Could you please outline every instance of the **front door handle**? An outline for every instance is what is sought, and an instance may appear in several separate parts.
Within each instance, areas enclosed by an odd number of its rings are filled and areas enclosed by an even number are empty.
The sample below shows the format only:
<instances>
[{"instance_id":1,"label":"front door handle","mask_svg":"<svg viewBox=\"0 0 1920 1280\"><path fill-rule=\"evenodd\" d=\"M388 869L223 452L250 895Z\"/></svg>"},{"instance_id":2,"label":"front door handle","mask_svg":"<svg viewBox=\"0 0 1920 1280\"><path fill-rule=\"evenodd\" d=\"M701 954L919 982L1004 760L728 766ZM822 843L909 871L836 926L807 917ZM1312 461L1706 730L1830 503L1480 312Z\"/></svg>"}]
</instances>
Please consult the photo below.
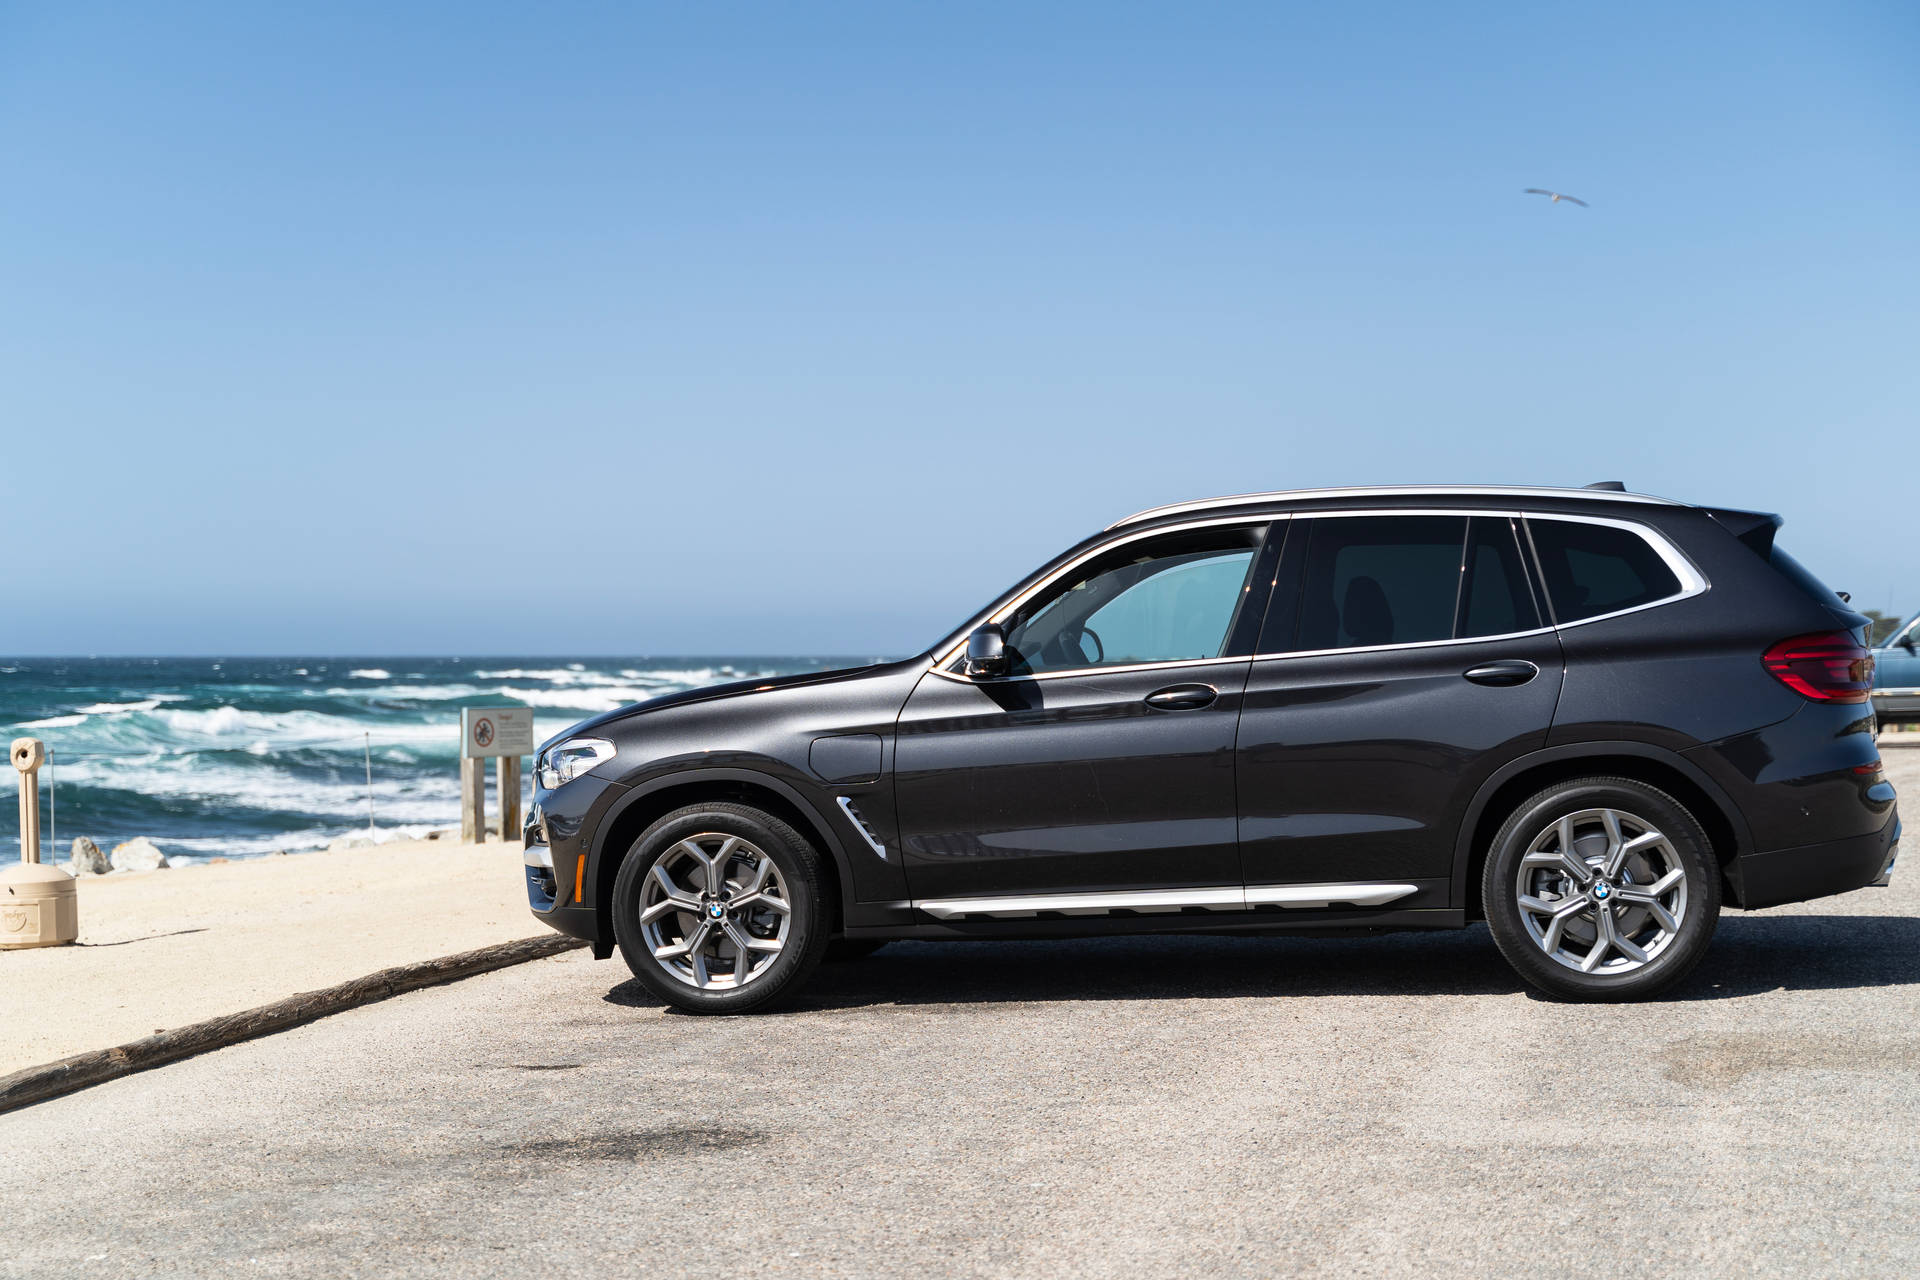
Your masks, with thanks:
<instances>
[{"instance_id":1,"label":"front door handle","mask_svg":"<svg viewBox=\"0 0 1920 1280\"><path fill-rule=\"evenodd\" d=\"M1185 684L1162 689L1146 696L1144 700L1149 706L1163 710L1182 710L1203 708L1213 703L1218 697L1218 691L1211 686L1200 684Z\"/></svg>"},{"instance_id":2,"label":"front door handle","mask_svg":"<svg viewBox=\"0 0 1920 1280\"><path fill-rule=\"evenodd\" d=\"M1464 678L1475 683L1491 686L1516 686L1528 682L1538 674L1539 669L1536 664L1523 660L1501 660L1474 667L1464 672Z\"/></svg>"}]
</instances>

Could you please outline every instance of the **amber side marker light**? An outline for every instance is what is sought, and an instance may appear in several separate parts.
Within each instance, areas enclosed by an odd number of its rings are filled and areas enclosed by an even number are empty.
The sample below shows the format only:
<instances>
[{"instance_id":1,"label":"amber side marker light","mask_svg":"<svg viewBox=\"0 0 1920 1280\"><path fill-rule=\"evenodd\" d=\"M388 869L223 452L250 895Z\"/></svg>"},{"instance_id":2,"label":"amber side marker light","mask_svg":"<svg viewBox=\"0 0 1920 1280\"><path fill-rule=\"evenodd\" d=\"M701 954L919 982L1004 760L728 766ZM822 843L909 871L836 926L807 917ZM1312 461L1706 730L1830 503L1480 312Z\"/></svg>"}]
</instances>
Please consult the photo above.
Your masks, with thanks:
<instances>
[{"instance_id":1,"label":"amber side marker light","mask_svg":"<svg viewBox=\"0 0 1920 1280\"><path fill-rule=\"evenodd\" d=\"M573 896L573 903L582 903L582 897L586 860L586 855L582 853L577 856L575 882Z\"/></svg>"}]
</instances>

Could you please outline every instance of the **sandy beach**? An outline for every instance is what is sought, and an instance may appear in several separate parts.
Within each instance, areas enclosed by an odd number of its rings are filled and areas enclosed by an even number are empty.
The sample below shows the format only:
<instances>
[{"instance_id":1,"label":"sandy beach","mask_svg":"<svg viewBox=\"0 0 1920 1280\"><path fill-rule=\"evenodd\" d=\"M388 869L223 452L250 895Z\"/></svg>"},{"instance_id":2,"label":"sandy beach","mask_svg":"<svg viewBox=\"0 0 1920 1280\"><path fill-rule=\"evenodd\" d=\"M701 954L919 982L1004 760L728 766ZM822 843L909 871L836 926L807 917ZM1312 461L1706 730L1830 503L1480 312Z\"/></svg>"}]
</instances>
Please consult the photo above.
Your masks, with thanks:
<instances>
[{"instance_id":1,"label":"sandy beach","mask_svg":"<svg viewBox=\"0 0 1920 1280\"><path fill-rule=\"evenodd\" d=\"M518 843L464 844L413 840L357 849L80 878L80 937L74 946L0 952L0 1074L88 1050L110 1047L169 1029L363 976L379 969L549 932L527 910Z\"/></svg>"}]
</instances>

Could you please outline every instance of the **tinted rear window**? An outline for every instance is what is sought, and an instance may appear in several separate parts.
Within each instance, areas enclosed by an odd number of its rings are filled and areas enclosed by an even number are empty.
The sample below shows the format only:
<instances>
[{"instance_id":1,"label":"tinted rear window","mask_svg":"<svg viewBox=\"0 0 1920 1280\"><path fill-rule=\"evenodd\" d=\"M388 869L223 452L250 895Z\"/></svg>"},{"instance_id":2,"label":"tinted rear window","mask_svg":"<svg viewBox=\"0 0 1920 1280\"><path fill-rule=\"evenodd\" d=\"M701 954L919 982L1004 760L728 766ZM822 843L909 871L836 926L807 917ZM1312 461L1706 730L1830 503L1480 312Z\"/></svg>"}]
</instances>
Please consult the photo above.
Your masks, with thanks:
<instances>
[{"instance_id":1,"label":"tinted rear window","mask_svg":"<svg viewBox=\"0 0 1920 1280\"><path fill-rule=\"evenodd\" d=\"M1461 558L1467 523L1464 517L1393 517L1322 518L1312 521L1298 649L1318 650L1451 639L1461 573Z\"/></svg>"},{"instance_id":2,"label":"tinted rear window","mask_svg":"<svg viewBox=\"0 0 1920 1280\"><path fill-rule=\"evenodd\" d=\"M1534 519L1528 523L1554 613L1561 624L1643 605L1677 594L1682 589L1678 578L1647 540L1629 529L1573 521Z\"/></svg>"},{"instance_id":3,"label":"tinted rear window","mask_svg":"<svg viewBox=\"0 0 1920 1280\"><path fill-rule=\"evenodd\" d=\"M1510 518L1473 517L1471 521L1461 593L1458 637L1494 636L1530 630L1540 625L1520 557Z\"/></svg>"}]
</instances>

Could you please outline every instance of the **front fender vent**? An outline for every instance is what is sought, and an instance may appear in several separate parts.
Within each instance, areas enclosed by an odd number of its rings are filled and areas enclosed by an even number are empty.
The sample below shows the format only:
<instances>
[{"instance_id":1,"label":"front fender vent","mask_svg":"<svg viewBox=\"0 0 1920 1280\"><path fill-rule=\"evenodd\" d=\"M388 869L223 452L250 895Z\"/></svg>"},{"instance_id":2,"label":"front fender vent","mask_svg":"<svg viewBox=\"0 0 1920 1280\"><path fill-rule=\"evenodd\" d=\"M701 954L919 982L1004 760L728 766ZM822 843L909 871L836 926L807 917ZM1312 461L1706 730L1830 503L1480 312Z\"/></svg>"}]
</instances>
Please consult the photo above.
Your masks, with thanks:
<instances>
[{"instance_id":1,"label":"front fender vent","mask_svg":"<svg viewBox=\"0 0 1920 1280\"><path fill-rule=\"evenodd\" d=\"M839 796L836 801L875 854L883 860L887 859L886 849L848 796Z\"/></svg>"}]
</instances>

